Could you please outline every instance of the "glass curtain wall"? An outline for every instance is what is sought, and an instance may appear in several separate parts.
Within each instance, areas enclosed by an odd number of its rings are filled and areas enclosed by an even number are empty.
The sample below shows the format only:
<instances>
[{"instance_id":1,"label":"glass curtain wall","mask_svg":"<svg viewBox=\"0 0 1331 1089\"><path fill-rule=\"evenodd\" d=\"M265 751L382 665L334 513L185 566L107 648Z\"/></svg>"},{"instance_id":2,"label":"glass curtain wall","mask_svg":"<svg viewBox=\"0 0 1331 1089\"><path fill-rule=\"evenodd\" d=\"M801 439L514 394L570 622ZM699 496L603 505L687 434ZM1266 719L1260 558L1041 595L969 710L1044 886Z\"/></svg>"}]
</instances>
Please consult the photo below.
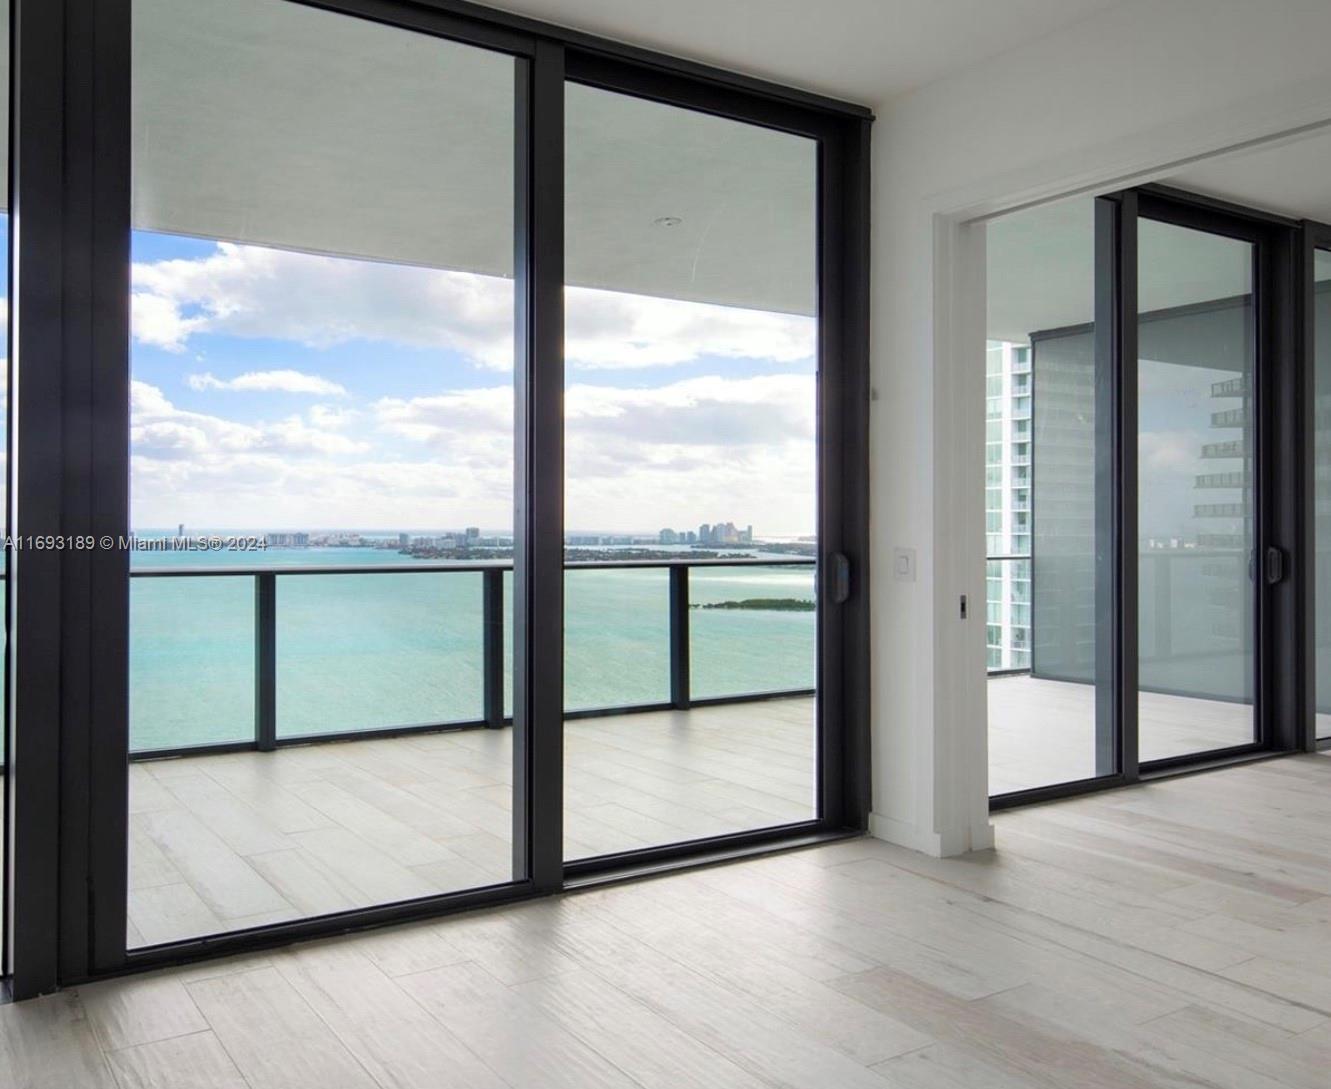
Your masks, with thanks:
<instances>
[{"instance_id":1,"label":"glass curtain wall","mask_svg":"<svg viewBox=\"0 0 1331 1089\"><path fill-rule=\"evenodd\" d=\"M513 544L515 61L508 55L277 0L136 0L134 6L131 530L131 729L128 946L137 947L511 881L512 732L504 727L502 674L512 652L486 635L505 615Z\"/></svg>"},{"instance_id":2,"label":"glass curtain wall","mask_svg":"<svg viewBox=\"0 0 1331 1089\"><path fill-rule=\"evenodd\" d=\"M1315 641L1313 689L1315 698L1316 736L1319 740L1331 739L1331 250L1316 249L1313 263L1313 309L1314 427L1312 440L1315 570L1314 626Z\"/></svg>"},{"instance_id":3,"label":"glass curtain wall","mask_svg":"<svg viewBox=\"0 0 1331 1089\"><path fill-rule=\"evenodd\" d=\"M816 615L813 572L816 550L817 263L817 143L810 139L571 82L566 88L566 553L570 566L566 581L565 858L577 860L816 818Z\"/></svg>"},{"instance_id":4,"label":"glass curtain wall","mask_svg":"<svg viewBox=\"0 0 1331 1089\"><path fill-rule=\"evenodd\" d=\"M1098 402L1094 345L1095 201L1087 199L1049 205L997 219L987 226L987 306L985 464L989 789L994 796L1114 773L1113 724L1097 717L1097 673L1096 558L1097 528L1097 464L1110 454L1096 428L1104 409Z\"/></svg>"},{"instance_id":5,"label":"glass curtain wall","mask_svg":"<svg viewBox=\"0 0 1331 1089\"><path fill-rule=\"evenodd\" d=\"M1138 456L1139 759L1144 762L1251 744L1254 738L1256 556L1254 481L1255 421L1255 330L1253 308L1254 246L1249 242L1142 218L1138 230L1139 309Z\"/></svg>"}]
</instances>

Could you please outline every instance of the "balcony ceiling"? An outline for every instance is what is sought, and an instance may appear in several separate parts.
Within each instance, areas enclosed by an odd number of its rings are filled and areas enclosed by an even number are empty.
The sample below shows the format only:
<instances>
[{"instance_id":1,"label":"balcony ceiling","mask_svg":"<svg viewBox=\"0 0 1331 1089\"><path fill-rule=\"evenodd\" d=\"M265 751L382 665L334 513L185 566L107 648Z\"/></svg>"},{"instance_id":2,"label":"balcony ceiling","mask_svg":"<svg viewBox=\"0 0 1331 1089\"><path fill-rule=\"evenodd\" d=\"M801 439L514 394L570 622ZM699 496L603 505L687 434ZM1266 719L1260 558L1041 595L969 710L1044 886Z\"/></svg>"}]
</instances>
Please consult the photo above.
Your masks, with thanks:
<instances>
[{"instance_id":1,"label":"balcony ceiling","mask_svg":"<svg viewBox=\"0 0 1331 1089\"><path fill-rule=\"evenodd\" d=\"M135 0L135 226L212 238L511 276L512 63L504 57L275 0ZM618 97L583 91L570 96L568 254L567 280L575 284L794 313L813 312L813 178L807 144L797 139ZM679 0L671 5L617 0L533 1L512 6L522 13L872 105L1109 5L1107 0L841 0L818 5L764 0ZM682 221L671 229L657 225L666 216Z\"/></svg>"},{"instance_id":2,"label":"balcony ceiling","mask_svg":"<svg viewBox=\"0 0 1331 1089\"><path fill-rule=\"evenodd\" d=\"M504 55L274 0L137 0L133 218L138 228L505 276L513 270L514 60ZM813 312L815 165L812 141L584 88L571 87L568 98L568 281L574 284L797 313Z\"/></svg>"}]
</instances>

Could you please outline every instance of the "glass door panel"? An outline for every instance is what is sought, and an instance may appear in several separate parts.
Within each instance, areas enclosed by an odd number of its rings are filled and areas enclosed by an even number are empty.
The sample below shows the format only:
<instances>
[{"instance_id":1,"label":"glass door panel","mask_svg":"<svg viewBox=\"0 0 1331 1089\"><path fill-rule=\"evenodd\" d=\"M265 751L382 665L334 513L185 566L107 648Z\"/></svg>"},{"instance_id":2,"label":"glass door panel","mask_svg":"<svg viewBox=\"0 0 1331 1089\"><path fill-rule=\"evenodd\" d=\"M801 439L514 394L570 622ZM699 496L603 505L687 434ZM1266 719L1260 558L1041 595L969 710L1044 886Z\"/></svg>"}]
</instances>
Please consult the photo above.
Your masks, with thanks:
<instances>
[{"instance_id":1,"label":"glass door panel","mask_svg":"<svg viewBox=\"0 0 1331 1089\"><path fill-rule=\"evenodd\" d=\"M1254 246L1249 242L1143 218L1139 222L1138 480L1139 757L1142 763L1247 745L1255 742L1256 530L1256 364L1253 295Z\"/></svg>"},{"instance_id":2,"label":"glass door panel","mask_svg":"<svg viewBox=\"0 0 1331 1089\"><path fill-rule=\"evenodd\" d=\"M1103 493L1113 455L1109 383L1100 381L1095 336L1097 200L1081 198L1019 211L988 223L986 233L988 299L985 368L985 421L986 613L989 793L998 796L1108 776L1118 772L1115 726L1105 698L1113 676L1102 660L1113 643L1113 630L1101 630L1109 611L1097 615L1097 565L1109 557L1112 529Z\"/></svg>"},{"instance_id":3,"label":"glass door panel","mask_svg":"<svg viewBox=\"0 0 1331 1089\"><path fill-rule=\"evenodd\" d=\"M515 59L501 54L281 0L138 0L134 3L132 401L131 715L128 946L146 946L511 881L512 732L503 725L507 648L492 632L513 630L504 602L513 536Z\"/></svg>"},{"instance_id":4,"label":"glass door panel","mask_svg":"<svg viewBox=\"0 0 1331 1089\"><path fill-rule=\"evenodd\" d=\"M1314 252L1313 315L1314 419L1313 442L1315 586L1314 611L1315 648L1312 687L1314 693L1317 740L1331 739L1331 251L1318 249Z\"/></svg>"},{"instance_id":5,"label":"glass door panel","mask_svg":"<svg viewBox=\"0 0 1331 1089\"><path fill-rule=\"evenodd\" d=\"M811 139L570 82L566 90L566 546L570 568L566 580L565 858L581 859L811 820L817 818L816 606L812 580L817 548L817 243L818 145Z\"/></svg>"}]
</instances>

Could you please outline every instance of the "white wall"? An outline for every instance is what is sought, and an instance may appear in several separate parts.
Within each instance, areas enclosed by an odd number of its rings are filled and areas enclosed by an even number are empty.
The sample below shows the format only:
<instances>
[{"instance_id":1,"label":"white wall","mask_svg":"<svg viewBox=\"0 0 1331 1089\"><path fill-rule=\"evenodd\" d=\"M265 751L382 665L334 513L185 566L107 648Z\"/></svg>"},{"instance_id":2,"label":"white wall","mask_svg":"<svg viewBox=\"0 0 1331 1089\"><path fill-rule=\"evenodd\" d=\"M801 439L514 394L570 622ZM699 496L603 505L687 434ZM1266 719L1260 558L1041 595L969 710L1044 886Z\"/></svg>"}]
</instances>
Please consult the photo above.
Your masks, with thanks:
<instances>
[{"instance_id":1,"label":"white wall","mask_svg":"<svg viewBox=\"0 0 1331 1089\"><path fill-rule=\"evenodd\" d=\"M1331 124L1331 3L1326 0L1169 0L1124 4L880 108L874 135L873 338L872 476L874 575L873 833L918 849L946 855L986 847L993 841L987 817L984 655L983 412L983 227L965 220L1064 193L1105 191L1167 175L1179 165L1278 134L1291 139L1300 128ZM891 559L896 546L917 549L917 581L894 580ZM968 594L970 620L959 620L958 598Z\"/></svg>"}]
</instances>

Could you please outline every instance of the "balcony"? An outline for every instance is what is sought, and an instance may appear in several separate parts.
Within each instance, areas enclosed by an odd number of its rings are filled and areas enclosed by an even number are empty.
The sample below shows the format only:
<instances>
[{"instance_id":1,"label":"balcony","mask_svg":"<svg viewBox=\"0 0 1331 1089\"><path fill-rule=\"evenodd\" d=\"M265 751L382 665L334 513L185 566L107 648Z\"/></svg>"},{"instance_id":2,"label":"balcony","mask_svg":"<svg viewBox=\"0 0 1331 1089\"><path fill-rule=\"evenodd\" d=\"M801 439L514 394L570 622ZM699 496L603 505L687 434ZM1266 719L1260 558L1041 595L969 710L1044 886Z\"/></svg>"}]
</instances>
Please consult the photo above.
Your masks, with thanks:
<instances>
[{"instance_id":1,"label":"balcony","mask_svg":"<svg viewBox=\"0 0 1331 1089\"><path fill-rule=\"evenodd\" d=\"M993 795L1090 778L1096 774L1096 638L1093 557L1085 556L1085 568L1042 566L1023 555L990 555L987 564L991 603L1010 618L1009 626L991 626L988 648L989 789ZM1251 650L1239 633L1251 630L1251 596L1247 549L1159 548L1139 552L1138 716L1140 760L1149 761L1253 742L1253 706L1247 690ZM1031 623L1045 619L1051 626L1022 628L1015 623L1026 600L1040 602Z\"/></svg>"},{"instance_id":2,"label":"balcony","mask_svg":"<svg viewBox=\"0 0 1331 1089\"><path fill-rule=\"evenodd\" d=\"M420 564L384 566L150 569L133 571L129 941L135 947L510 880L512 767L509 564ZM754 599L779 595L762 584L799 581L812 601L813 560L569 562L566 575L565 857L580 858L809 820L816 814L815 613L704 608L744 586ZM187 614L210 595L226 622L220 632L192 630ZM188 664L178 674L153 676L152 657L168 646ZM401 686L425 669L435 681L433 695L402 693ZM421 630L451 599L453 611L428 639Z\"/></svg>"}]
</instances>

